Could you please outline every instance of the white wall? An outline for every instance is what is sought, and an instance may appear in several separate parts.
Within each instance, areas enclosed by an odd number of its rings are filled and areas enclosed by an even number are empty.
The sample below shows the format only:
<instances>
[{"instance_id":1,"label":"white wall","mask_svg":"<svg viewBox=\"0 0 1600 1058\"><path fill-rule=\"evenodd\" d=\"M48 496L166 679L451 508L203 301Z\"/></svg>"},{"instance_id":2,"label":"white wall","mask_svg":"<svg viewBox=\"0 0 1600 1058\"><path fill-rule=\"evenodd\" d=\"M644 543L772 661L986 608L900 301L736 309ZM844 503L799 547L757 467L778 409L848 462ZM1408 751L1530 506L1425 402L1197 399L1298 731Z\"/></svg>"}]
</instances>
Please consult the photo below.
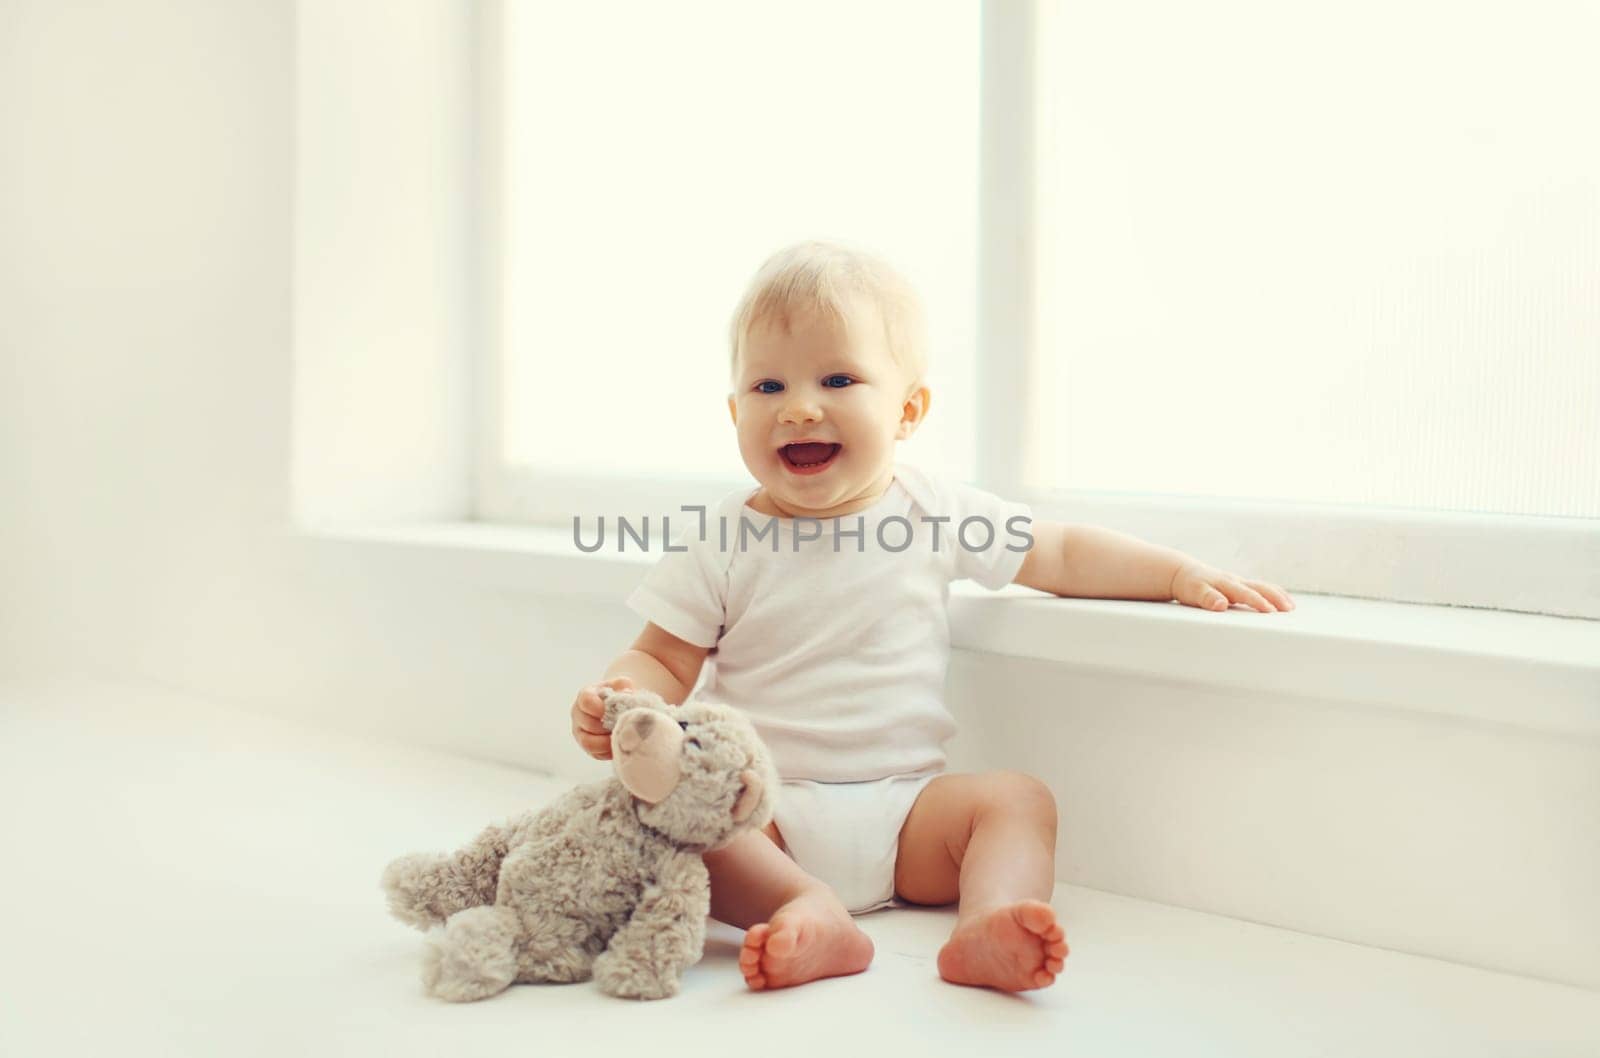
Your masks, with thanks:
<instances>
[{"instance_id":1,"label":"white wall","mask_svg":"<svg viewBox=\"0 0 1600 1058\"><path fill-rule=\"evenodd\" d=\"M248 588L262 555L257 537L283 510L287 346L289 331L287 248L290 57L285 13L272 3L76 5L9 3L0 61L0 141L0 292L7 383L0 391L0 486L6 590L0 608L5 658L12 666L73 662L125 670L149 666Z\"/></svg>"},{"instance_id":2,"label":"white wall","mask_svg":"<svg viewBox=\"0 0 1600 1058\"><path fill-rule=\"evenodd\" d=\"M474 135L473 3L395 3L384 0L304 1L296 9L294 236L293 498L297 523L326 525L353 520L464 520L471 514L470 381L477 312L471 302L477 198Z\"/></svg>"},{"instance_id":3,"label":"white wall","mask_svg":"<svg viewBox=\"0 0 1600 1058\"><path fill-rule=\"evenodd\" d=\"M1058 798L1058 873L1078 884L1365 944L1600 987L1600 851L1592 840L1600 813L1600 744L1596 740L1339 700L1312 683L1300 694L1267 694L958 651L951 664L950 699L963 733L952 745L952 769L1012 767L1044 778Z\"/></svg>"},{"instance_id":4,"label":"white wall","mask_svg":"<svg viewBox=\"0 0 1600 1058\"><path fill-rule=\"evenodd\" d=\"M290 533L294 7L289 3L197 0L82 6L38 2L9 3L0 47L0 429L0 668L14 672L73 670L152 679L350 728L422 739L532 764L567 760L565 709L573 687L597 673L636 629L617 603L574 620L564 607L558 621L527 600L485 597L425 563L296 538Z\"/></svg>"}]
</instances>

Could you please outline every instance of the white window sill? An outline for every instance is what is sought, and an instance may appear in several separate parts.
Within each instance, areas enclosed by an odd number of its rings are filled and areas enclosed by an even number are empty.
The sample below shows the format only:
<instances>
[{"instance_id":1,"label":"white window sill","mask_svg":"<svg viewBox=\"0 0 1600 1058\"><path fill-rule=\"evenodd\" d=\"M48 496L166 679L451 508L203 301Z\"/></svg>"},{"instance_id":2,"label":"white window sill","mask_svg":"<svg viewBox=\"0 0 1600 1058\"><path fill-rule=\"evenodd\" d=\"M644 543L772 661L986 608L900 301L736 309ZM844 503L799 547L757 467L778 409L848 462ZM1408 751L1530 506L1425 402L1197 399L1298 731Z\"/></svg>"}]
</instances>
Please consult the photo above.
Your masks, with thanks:
<instances>
[{"instance_id":1,"label":"white window sill","mask_svg":"<svg viewBox=\"0 0 1600 1058\"><path fill-rule=\"evenodd\" d=\"M1600 738L1600 621L1297 593L1296 611L1265 615L1237 609L1220 615L1171 604L1057 598L1015 585L996 593L962 581L951 588L951 635L956 648L1157 679L1245 689L1255 692L1421 710L1565 735ZM409 569L436 571L458 585L478 585L493 592L621 602L658 555L654 552L603 550L587 555L577 550L570 529L461 523L394 527L315 529L298 534L324 547L400 550Z\"/></svg>"}]
</instances>

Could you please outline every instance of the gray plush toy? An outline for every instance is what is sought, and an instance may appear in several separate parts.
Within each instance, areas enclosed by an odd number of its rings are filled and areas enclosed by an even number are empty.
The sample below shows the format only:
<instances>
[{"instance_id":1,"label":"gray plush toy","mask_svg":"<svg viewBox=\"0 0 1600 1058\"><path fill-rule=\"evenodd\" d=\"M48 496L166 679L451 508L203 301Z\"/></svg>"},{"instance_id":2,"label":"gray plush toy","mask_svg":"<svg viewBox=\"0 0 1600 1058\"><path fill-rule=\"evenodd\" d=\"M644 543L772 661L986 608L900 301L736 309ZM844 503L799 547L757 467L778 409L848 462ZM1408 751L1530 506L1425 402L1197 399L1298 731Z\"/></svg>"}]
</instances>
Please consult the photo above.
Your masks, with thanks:
<instances>
[{"instance_id":1,"label":"gray plush toy","mask_svg":"<svg viewBox=\"0 0 1600 1058\"><path fill-rule=\"evenodd\" d=\"M770 821L779 781L768 754L748 720L732 708L703 701L672 707L650 691L602 689L605 727L610 730L615 778L575 788L544 808L487 828L472 843L452 854L413 854L392 862L382 876L390 911L404 923L432 932L422 977L429 993L452 1001L476 1000L498 993L513 982L576 982L592 978L609 995L646 1000L675 995L682 970L701 958L710 899L709 878L700 855Z\"/></svg>"}]
</instances>

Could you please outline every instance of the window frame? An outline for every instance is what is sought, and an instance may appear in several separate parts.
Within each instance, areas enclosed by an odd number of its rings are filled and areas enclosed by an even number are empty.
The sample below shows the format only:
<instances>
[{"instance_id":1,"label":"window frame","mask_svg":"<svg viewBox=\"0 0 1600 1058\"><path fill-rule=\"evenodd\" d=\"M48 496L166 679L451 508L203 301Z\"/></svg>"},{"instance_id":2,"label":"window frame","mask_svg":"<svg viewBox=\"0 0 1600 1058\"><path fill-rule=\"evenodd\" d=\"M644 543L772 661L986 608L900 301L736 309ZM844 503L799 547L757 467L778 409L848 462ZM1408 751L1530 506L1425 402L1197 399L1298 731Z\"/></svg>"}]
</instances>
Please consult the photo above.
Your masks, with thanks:
<instances>
[{"instance_id":1,"label":"window frame","mask_svg":"<svg viewBox=\"0 0 1600 1058\"><path fill-rule=\"evenodd\" d=\"M1035 518L1109 526L1178 549L1240 574L1274 581L1293 591L1600 619L1600 520L1036 488L1028 441L1045 410L1036 378L1044 328L1038 295L1042 248L1036 234L1050 217L1037 185L1041 72L1038 28L1051 0L984 0L982 15L978 247L978 341L984 364L977 391L976 486L1031 504ZM479 0L475 22L474 146L478 162L476 303L478 307L474 517L485 522L570 526L573 511L662 517L755 483L747 479L692 474L668 479L619 471L604 475L544 474L501 462L501 420L503 151L503 0Z\"/></svg>"}]
</instances>

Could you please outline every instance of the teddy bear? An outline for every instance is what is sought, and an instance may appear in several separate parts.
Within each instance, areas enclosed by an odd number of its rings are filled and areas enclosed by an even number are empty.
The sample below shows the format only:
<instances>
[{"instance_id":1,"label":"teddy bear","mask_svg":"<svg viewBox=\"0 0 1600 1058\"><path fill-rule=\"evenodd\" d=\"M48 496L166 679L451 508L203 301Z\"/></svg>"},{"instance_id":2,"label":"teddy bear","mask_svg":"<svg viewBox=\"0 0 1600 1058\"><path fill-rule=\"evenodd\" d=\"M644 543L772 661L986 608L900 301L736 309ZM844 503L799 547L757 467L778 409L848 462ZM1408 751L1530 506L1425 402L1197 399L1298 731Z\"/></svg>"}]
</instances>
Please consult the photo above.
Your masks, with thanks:
<instances>
[{"instance_id":1,"label":"teddy bear","mask_svg":"<svg viewBox=\"0 0 1600 1058\"><path fill-rule=\"evenodd\" d=\"M574 788L545 807L485 828L472 842L452 854L412 854L391 862L381 877L392 915L430 934L422 978L428 993L450 1001L486 999L516 982L576 982L593 978L604 993L638 1000L664 998L677 993L681 972L701 957L710 902L709 876L700 855L770 821L779 782L769 755L747 718L729 706L699 700L675 707L648 690L602 688L604 726L611 736L614 777Z\"/></svg>"}]
</instances>

